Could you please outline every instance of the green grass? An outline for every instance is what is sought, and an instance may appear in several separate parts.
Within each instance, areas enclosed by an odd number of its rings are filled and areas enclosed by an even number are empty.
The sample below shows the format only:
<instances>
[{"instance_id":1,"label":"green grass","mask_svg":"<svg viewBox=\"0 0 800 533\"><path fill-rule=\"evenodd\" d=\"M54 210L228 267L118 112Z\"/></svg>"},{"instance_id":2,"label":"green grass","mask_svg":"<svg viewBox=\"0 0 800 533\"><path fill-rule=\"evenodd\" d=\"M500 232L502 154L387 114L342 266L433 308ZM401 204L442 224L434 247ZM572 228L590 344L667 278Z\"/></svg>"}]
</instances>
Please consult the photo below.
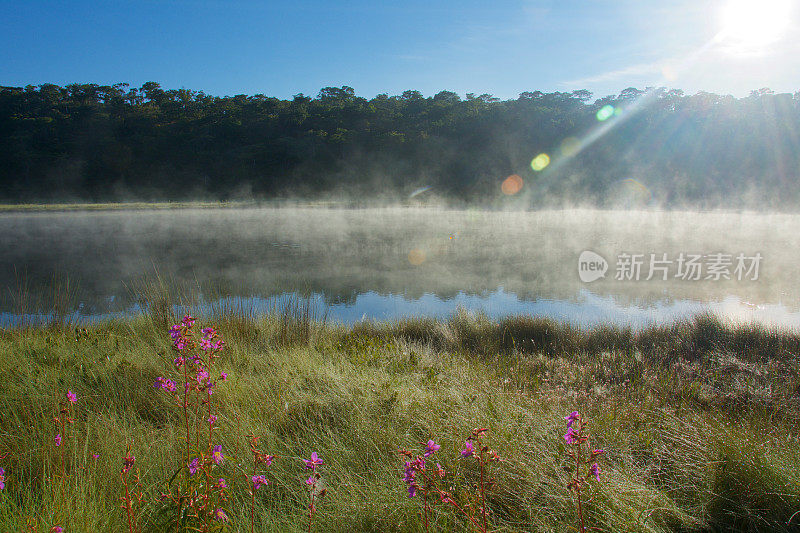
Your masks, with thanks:
<instances>
[{"instance_id":1,"label":"green grass","mask_svg":"<svg viewBox=\"0 0 800 533\"><path fill-rule=\"evenodd\" d=\"M271 484L257 494L256 531L285 532L305 530L307 496L301 459L315 450L325 462L322 471L327 493L315 519L315 531L422 531L419 501L407 498L398 451L434 438L442 445L438 455L455 493L462 498L477 475L473 463L457 459L465 438L475 427L490 427L488 440L505 461L492 466L496 485L489 495L492 531L565 531L577 525L564 442L564 414L577 409L585 415L597 445L606 449L602 480L587 507L588 524L606 531L797 531L800 503L799 369L800 343L796 334L753 325L731 326L706 315L685 323L639 331L608 326L585 331L544 319L514 316L498 322L460 312L446 321L423 319L345 327L314 323L302 309L289 309L261 320L222 316L215 322L227 343L218 367L230 376L215 394L221 426L218 438L228 458L220 468L230 487L231 531L250 531L246 473L250 468L247 435L260 435L259 448L279 457L267 471ZM145 531L166 531L175 513L155 497L180 465L180 410L152 383L171 369L172 349L160 316L143 316L80 329L65 326L0 331L0 454L8 488L0 493L0 531L23 531L33 519L41 532L61 524L66 532L127 531L119 472L127 445L136 457L146 498L139 517ZM54 478L59 466L52 416L69 388L78 394L74 435L65 441L68 478L62 482ZM439 504L434 513L435 531L469 531L466 522Z\"/></svg>"}]
</instances>

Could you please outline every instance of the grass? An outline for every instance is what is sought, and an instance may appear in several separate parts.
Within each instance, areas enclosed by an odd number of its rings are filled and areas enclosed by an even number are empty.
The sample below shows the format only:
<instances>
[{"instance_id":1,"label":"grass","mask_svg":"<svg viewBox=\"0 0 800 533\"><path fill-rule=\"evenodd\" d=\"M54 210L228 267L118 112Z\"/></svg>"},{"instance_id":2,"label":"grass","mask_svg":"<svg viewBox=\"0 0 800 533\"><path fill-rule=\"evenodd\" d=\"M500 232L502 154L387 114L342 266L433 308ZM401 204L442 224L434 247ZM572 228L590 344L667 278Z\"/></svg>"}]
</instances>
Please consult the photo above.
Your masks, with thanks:
<instances>
[{"instance_id":1,"label":"grass","mask_svg":"<svg viewBox=\"0 0 800 533\"><path fill-rule=\"evenodd\" d=\"M321 480L328 492L315 511L314 531L422 531L419 501L408 499L397 449L417 448L432 437L441 445L438 456L454 494L463 499L478 476L474 463L458 459L465 438L477 427L491 428L485 440L505 460L491 467L496 483L487 494L490 531L564 531L576 526L575 498L568 488L571 460L565 455L564 414L578 409L590 423L595 444L606 450L602 481L584 508L587 524L605 531L800 531L800 415L800 338L796 333L752 325L734 326L705 315L683 323L638 331L610 326L586 330L534 317L510 317L499 322L461 312L444 321L421 319L346 327L320 323L301 307L287 305L269 317L255 318L244 313L218 314L214 323L228 343L217 366L230 376L214 395L226 460L220 468L229 485L230 531L249 531L248 474L252 468L248 435L260 436L259 449L278 457L265 473L271 484L256 493L256 531L278 532L306 531L308 492L301 460L316 451L324 461ZM145 496L138 517L144 531L174 530L170 507L156 498L180 465L180 409L152 384L170 368L173 355L162 308L152 314L78 328L56 323L48 327L0 330L0 458L8 486L0 494L0 531L24 531L33 521L41 532L61 524L65 532L128 531L120 473L127 445L135 456ZM59 480L59 449L53 446L55 409L69 388L76 392L75 422L65 443L67 477ZM469 531L468 523L445 505L433 505L431 531Z\"/></svg>"},{"instance_id":2,"label":"grass","mask_svg":"<svg viewBox=\"0 0 800 533\"><path fill-rule=\"evenodd\" d=\"M34 212L45 211L49 212L68 211L90 211L123 210L168 209L238 207L254 205L254 202L238 201L186 201L174 202L170 201L164 202L133 202L94 203L90 202L64 203L34 203L0 204L0 213L9 212Z\"/></svg>"},{"instance_id":3,"label":"grass","mask_svg":"<svg viewBox=\"0 0 800 533\"><path fill-rule=\"evenodd\" d=\"M337 208L350 207L360 204L354 201L318 200L251 199L247 200L208 200L186 201L136 201L102 202L46 203L16 203L0 204L0 213L86 211L131 210L193 209L209 209L254 207L284 205Z\"/></svg>"}]
</instances>

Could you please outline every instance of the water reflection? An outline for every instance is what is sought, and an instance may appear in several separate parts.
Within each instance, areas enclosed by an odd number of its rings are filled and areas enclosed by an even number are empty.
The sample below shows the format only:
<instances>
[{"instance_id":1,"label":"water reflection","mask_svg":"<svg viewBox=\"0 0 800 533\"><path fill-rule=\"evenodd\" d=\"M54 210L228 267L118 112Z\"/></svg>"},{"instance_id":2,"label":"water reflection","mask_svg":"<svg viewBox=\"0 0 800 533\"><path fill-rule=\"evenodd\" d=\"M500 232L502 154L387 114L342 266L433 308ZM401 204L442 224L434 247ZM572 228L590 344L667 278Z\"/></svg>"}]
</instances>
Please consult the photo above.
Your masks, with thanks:
<instances>
[{"instance_id":1,"label":"water reflection","mask_svg":"<svg viewBox=\"0 0 800 533\"><path fill-rule=\"evenodd\" d=\"M209 303L229 297L263 312L281 294L309 294L329 311L330 318L348 323L365 317L378 320L414 315L445 316L461 307L495 316L519 313L537 314L589 325L604 320L635 324L712 308L733 316L774 317L775 322L793 324L800 297L800 262L794 250L800 249L800 215L573 209L535 212L500 212L422 208L347 209L291 207L0 214L0 311L5 325L18 313L36 314L48 308L54 274L68 278L76 294L59 302L62 313L78 316L115 316L136 311L144 303L139 287L156 272L172 290ZM676 258L684 254L761 254L763 260L757 281L656 279L646 280L615 280L615 259L622 254ZM609 260L606 277L586 284L578 276L578 257L588 249ZM30 305L21 306L18 294L20 276L26 280Z\"/></svg>"},{"instance_id":2,"label":"water reflection","mask_svg":"<svg viewBox=\"0 0 800 533\"><path fill-rule=\"evenodd\" d=\"M460 292L450 299L427 293L415 298L400 294L384 295L371 291L358 294L348 301L333 303L323 294L303 295L295 292L273 297L229 297L218 300L202 302L194 306L173 308L176 316L186 311L196 315L211 316L220 309L236 309L246 315L261 316L279 311L286 302L309 302L309 315L329 323L352 324L361 321L391 321L415 317L428 317L445 319L460 311L482 314L496 320L511 315L528 315L546 317L580 327L610 324L640 328L655 324L666 324L690 318L698 314L708 312L732 323L746 323L755 322L783 328L800 329L800 311L792 310L781 304L753 305L734 296L727 297L719 301L673 300L634 304L622 302L612 296L602 296L583 289L573 299L565 300L551 299L526 300L501 288L489 293L478 295ZM134 305L125 311L87 314L78 310L63 317L66 322L77 324L95 322L138 314L146 311L140 305ZM54 319L53 314L28 314L0 313L0 327L14 327L23 322L30 324L45 324Z\"/></svg>"}]
</instances>

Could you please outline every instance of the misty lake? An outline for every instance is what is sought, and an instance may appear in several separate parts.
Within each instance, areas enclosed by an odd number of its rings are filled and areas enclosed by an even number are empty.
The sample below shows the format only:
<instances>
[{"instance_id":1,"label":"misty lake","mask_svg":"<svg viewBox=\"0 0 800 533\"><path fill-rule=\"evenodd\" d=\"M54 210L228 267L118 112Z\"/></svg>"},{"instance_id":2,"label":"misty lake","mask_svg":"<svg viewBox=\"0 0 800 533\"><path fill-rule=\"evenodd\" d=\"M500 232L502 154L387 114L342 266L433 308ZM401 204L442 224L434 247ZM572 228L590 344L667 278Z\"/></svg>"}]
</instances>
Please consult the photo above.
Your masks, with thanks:
<instances>
[{"instance_id":1,"label":"misty lake","mask_svg":"<svg viewBox=\"0 0 800 533\"><path fill-rule=\"evenodd\" d=\"M22 312L28 321L48 312L45 303L54 280L68 279L74 293L69 309L73 318L90 319L141 311L136 290L159 275L167 284L194 293L202 303L243 307L257 313L269 311L282 295L309 297L319 315L333 321L388 320L417 315L445 317L462 308L495 317L521 313L541 315L586 326L606 321L636 326L681 318L706 310L734 320L756 320L789 327L800 326L797 249L800 238L800 215L715 212L563 210L532 212L506 212L408 207L357 209L314 207L232 207L61 212L9 212L0 214L0 284L4 288L0 304L0 326L18 323ZM596 260L584 272L586 278L607 263L603 278L582 282L578 260L584 250L594 252ZM28 303L21 307L21 288Z\"/></svg>"}]
</instances>

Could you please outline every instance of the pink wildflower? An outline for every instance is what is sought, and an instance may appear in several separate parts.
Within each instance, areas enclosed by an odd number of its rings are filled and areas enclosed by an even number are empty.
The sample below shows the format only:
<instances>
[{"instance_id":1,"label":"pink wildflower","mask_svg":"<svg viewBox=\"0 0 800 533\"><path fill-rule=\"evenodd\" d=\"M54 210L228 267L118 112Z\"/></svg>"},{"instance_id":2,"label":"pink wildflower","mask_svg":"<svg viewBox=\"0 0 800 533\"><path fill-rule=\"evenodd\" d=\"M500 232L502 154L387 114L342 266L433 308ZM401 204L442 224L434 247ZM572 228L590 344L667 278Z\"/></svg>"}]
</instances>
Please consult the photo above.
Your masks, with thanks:
<instances>
[{"instance_id":1,"label":"pink wildflower","mask_svg":"<svg viewBox=\"0 0 800 533\"><path fill-rule=\"evenodd\" d=\"M255 458L258 463L262 463L270 467L275 457L274 455L264 454L260 453L256 451L255 454Z\"/></svg>"},{"instance_id":2,"label":"pink wildflower","mask_svg":"<svg viewBox=\"0 0 800 533\"><path fill-rule=\"evenodd\" d=\"M224 456L222 452L222 445L217 445L213 447L212 459L215 464L220 465L224 460Z\"/></svg>"},{"instance_id":3,"label":"pink wildflower","mask_svg":"<svg viewBox=\"0 0 800 533\"><path fill-rule=\"evenodd\" d=\"M154 382L154 387L159 388L159 387L170 392L174 392L177 387L176 383L172 380L167 378L162 377L158 377L155 383Z\"/></svg>"},{"instance_id":4,"label":"pink wildflower","mask_svg":"<svg viewBox=\"0 0 800 533\"><path fill-rule=\"evenodd\" d=\"M54 526L50 529L50 533L63 533L63 527L59 526Z\"/></svg>"},{"instance_id":5,"label":"pink wildflower","mask_svg":"<svg viewBox=\"0 0 800 533\"><path fill-rule=\"evenodd\" d=\"M0 466L0 490L6 489L5 488L5 473L4 469Z\"/></svg>"},{"instance_id":6,"label":"pink wildflower","mask_svg":"<svg viewBox=\"0 0 800 533\"><path fill-rule=\"evenodd\" d=\"M467 458L465 457L470 457L474 456L474 447L472 443L472 441L468 440L465 443L465 449L461 451L461 456Z\"/></svg>"},{"instance_id":7,"label":"pink wildflower","mask_svg":"<svg viewBox=\"0 0 800 533\"><path fill-rule=\"evenodd\" d=\"M253 490L257 490L263 486L267 486L266 485L268 482L264 476L260 475L254 476L256 475L252 476L251 480L253 484Z\"/></svg>"},{"instance_id":8,"label":"pink wildflower","mask_svg":"<svg viewBox=\"0 0 800 533\"><path fill-rule=\"evenodd\" d=\"M74 404L75 402L76 404L77 399L76 395L70 390L68 390L67 393L67 397L69 402Z\"/></svg>"},{"instance_id":9,"label":"pink wildflower","mask_svg":"<svg viewBox=\"0 0 800 533\"><path fill-rule=\"evenodd\" d=\"M590 468L590 474L593 475L598 482L600 481L600 468L598 464L597 463L593 463Z\"/></svg>"},{"instance_id":10,"label":"pink wildflower","mask_svg":"<svg viewBox=\"0 0 800 533\"><path fill-rule=\"evenodd\" d=\"M61 433L56 434L56 435L54 439L55 443L56 446L60 446L62 442L62 438L60 434Z\"/></svg>"},{"instance_id":11,"label":"pink wildflower","mask_svg":"<svg viewBox=\"0 0 800 533\"><path fill-rule=\"evenodd\" d=\"M564 436L565 441L570 445L575 444L578 440L579 434L571 427L570 426L567 432Z\"/></svg>"},{"instance_id":12,"label":"pink wildflower","mask_svg":"<svg viewBox=\"0 0 800 533\"><path fill-rule=\"evenodd\" d=\"M565 417L565 419L567 423L567 427L570 428L573 426L574 422L578 421L580 419L580 415L578 411L574 411Z\"/></svg>"},{"instance_id":13,"label":"pink wildflower","mask_svg":"<svg viewBox=\"0 0 800 533\"><path fill-rule=\"evenodd\" d=\"M312 452L310 460L304 460L307 469L315 470L316 466L323 464L323 462L318 456L316 452Z\"/></svg>"},{"instance_id":14,"label":"pink wildflower","mask_svg":"<svg viewBox=\"0 0 800 533\"><path fill-rule=\"evenodd\" d=\"M440 445L436 444L434 440L430 439L427 443L426 447L426 451L424 453L424 457L429 457L434 453L440 449Z\"/></svg>"},{"instance_id":15,"label":"pink wildflower","mask_svg":"<svg viewBox=\"0 0 800 533\"><path fill-rule=\"evenodd\" d=\"M418 463L417 461L412 462L406 461L404 468L404 475L403 480L408 486L409 498L413 498L416 494L418 487L416 480L416 475Z\"/></svg>"},{"instance_id":16,"label":"pink wildflower","mask_svg":"<svg viewBox=\"0 0 800 533\"><path fill-rule=\"evenodd\" d=\"M199 459L195 458L189 463L188 468L190 476L194 476L196 473L198 469L198 460Z\"/></svg>"},{"instance_id":17,"label":"pink wildflower","mask_svg":"<svg viewBox=\"0 0 800 533\"><path fill-rule=\"evenodd\" d=\"M218 419L217 416L212 414L209 418L208 420L209 424L213 425L214 424L216 423Z\"/></svg>"},{"instance_id":18,"label":"pink wildflower","mask_svg":"<svg viewBox=\"0 0 800 533\"><path fill-rule=\"evenodd\" d=\"M213 512L213 515L214 519L224 523L228 523L229 519L225 512L222 509L218 508Z\"/></svg>"}]
</instances>

